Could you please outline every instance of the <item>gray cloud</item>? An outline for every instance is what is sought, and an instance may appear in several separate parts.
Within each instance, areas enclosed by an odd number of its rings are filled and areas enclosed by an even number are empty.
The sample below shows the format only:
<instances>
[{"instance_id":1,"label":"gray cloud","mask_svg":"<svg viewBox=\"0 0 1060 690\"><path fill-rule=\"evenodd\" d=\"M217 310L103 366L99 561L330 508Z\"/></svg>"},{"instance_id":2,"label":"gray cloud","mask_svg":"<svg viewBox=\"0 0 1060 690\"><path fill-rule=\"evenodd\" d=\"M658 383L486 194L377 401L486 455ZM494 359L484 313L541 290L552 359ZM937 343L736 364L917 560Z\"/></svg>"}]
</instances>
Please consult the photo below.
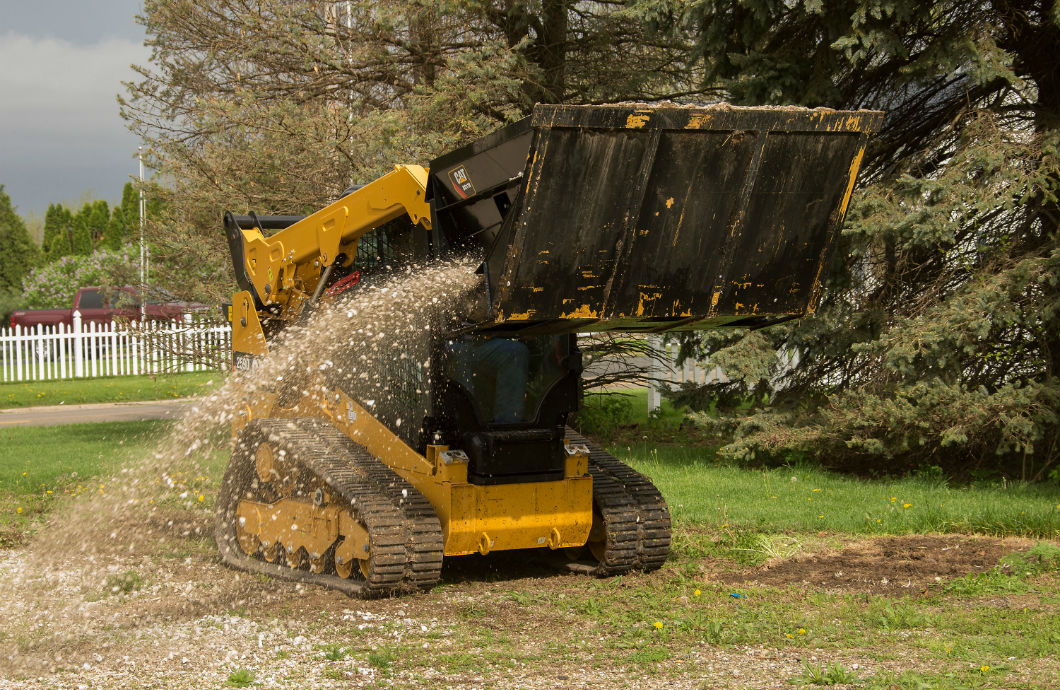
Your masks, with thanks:
<instances>
[{"instance_id":1,"label":"gray cloud","mask_svg":"<svg viewBox=\"0 0 1060 690\"><path fill-rule=\"evenodd\" d=\"M22 213L34 211L41 215L50 202L78 200L87 193L113 202L120 198L121 187L136 170L135 155L139 139L127 130L117 111L116 94L122 90L121 81L135 78L130 63L145 64L150 51L137 40L115 37L90 44L74 43L64 39L32 36L8 32L0 37L0 180Z\"/></svg>"},{"instance_id":2,"label":"gray cloud","mask_svg":"<svg viewBox=\"0 0 1060 690\"><path fill-rule=\"evenodd\" d=\"M143 40L143 28L134 22L134 16L142 11L142 2L136 0L0 0L0 15L3 19L3 30L22 35L59 38L75 44L90 45L111 38L120 38L137 41Z\"/></svg>"}]
</instances>

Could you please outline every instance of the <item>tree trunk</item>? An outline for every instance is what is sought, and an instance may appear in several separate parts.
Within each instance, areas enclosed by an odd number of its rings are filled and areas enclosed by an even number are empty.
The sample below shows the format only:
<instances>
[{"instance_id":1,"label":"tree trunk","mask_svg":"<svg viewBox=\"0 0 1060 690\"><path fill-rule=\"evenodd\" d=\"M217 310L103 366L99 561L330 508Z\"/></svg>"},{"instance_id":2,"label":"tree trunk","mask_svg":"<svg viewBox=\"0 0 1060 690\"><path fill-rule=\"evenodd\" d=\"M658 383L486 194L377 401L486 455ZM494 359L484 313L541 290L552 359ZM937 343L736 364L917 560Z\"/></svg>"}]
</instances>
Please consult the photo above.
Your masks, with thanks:
<instances>
[{"instance_id":1,"label":"tree trunk","mask_svg":"<svg viewBox=\"0 0 1060 690\"><path fill-rule=\"evenodd\" d=\"M556 103L562 101L565 94L565 70L566 62L569 0L544 0L541 21L541 32L536 43L537 61L544 76L541 92L541 101Z\"/></svg>"}]
</instances>

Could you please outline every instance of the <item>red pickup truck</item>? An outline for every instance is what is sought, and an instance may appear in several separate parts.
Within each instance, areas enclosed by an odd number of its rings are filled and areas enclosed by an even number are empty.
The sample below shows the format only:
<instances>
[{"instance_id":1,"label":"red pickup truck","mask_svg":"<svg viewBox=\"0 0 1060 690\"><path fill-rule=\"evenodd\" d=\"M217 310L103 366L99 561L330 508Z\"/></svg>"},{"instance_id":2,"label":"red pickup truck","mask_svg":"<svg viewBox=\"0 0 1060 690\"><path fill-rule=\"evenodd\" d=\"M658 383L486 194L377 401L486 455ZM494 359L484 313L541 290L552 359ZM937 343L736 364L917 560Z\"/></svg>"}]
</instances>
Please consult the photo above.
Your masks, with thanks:
<instances>
[{"instance_id":1,"label":"red pickup truck","mask_svg":"<svg viewBox=\"0 0 1060 690\"><path fill-rule=\"evenodd\" d=\"M90 323L108 323L118 316L138 321L141 317L141 304L135 289L128 287L112 290L104 290L98 287L87 287L77 290L72 309L56 309L22 310L13 312L10 321L11 327L20 326L24 328L34 327L38 324L49 326L55 326L61 323L69 327L73 322L73 311L80 312L82 325ZM185 303L153 303L149 301L146 305L146 318L154 320L177 319L192 306Z\"/></svg>"}]
</instances>

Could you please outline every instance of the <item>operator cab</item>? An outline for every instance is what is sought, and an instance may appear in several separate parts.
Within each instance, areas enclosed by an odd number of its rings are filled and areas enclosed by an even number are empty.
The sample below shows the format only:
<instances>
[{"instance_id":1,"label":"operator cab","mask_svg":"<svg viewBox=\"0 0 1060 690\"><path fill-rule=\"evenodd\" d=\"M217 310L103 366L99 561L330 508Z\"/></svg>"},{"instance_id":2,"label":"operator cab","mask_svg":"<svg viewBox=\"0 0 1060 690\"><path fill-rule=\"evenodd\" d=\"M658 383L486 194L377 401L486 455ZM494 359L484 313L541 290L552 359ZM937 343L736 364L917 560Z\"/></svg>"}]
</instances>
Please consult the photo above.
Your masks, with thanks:
<instances>
[{"instance_id":1,"label":"operator cab","mask_svg":"<svg viewBox=\"0 0 1060 690\"><path fill-rule=\"evenodd\" d=\"M427 444L442 444L465 451L469 459L468 479L471 483L486 484L563 480L565 466L564 429L569 413L578 407L581 358L574 335L523 336L438 333L420 343L414 338L391 344L390 356L348 367L337 361L331 383L370 408L373 415L417 452L425 453ZM354 275L369 284L427 256L432 250L427 234L402 216L360 236L353 259L330 277L329 289ZM362 380L344 378L338 371L364 372L366 366L373 368L368 378L376 383L366 386Z\"/></svg>"},{"instance_id":2,"label":"operator cab","mask_svg":"<svg viewBox=\"0 0 1060 690\"><path fill-rule=\"evenodd\" d=\"M568 415L577 408L580 400L581 355L574 335L517 336L513 334L436 334L429 344L429 352L420 352L420 343L400 343L403 352L387 359L388 364L376 373L387 391L373 407L372 413L419 453L425 453L427 444L441 444L464 451L469 459L468 480L478 485L562 480L566 456L563 443ZM432 205L432 232L424 232L404 215L359 237L355 257L339 275L356 273L370 281L374 274L383 277L404 266L438 254L489 249L517 191L518 181L503 172L524 161L531 134L526 120L497 134L494 148L484 155L477 144L431 162L428 197ZM483 178L482 160L500 164ZM460 175L473 174L480 185L477 189ZM420 426L406 420L423 420ZM421 364L429 360L429 371Z\"/></svg>"}]
</instances>

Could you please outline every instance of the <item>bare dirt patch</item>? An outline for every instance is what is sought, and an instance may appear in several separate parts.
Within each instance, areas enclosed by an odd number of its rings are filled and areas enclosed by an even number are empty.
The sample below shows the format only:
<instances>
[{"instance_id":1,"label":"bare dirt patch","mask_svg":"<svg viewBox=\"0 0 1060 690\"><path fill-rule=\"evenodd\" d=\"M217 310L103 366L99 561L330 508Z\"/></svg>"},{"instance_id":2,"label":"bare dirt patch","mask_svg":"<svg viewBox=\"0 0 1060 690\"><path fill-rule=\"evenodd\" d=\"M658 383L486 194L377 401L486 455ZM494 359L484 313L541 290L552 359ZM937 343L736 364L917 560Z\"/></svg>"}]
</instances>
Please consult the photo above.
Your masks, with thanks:
<instances>
[{"instance_id":1,"label":"bare dirt patch","mask_svg":"<svg viewBox=\"0 0 1060 690\"><path fill-rule=\"evenodd\" d=\"M1004 554L1028 548L1034 543L1026 540L950 535L910 535L882 537L847 542L840 548L779 561L770 561L754 569L725 575L721 581L737 584L752 584L781 587L795 585L828 591L845 591L895 595L922 593L936 584L994 568Z\"/></svg>"}]
</instances>

